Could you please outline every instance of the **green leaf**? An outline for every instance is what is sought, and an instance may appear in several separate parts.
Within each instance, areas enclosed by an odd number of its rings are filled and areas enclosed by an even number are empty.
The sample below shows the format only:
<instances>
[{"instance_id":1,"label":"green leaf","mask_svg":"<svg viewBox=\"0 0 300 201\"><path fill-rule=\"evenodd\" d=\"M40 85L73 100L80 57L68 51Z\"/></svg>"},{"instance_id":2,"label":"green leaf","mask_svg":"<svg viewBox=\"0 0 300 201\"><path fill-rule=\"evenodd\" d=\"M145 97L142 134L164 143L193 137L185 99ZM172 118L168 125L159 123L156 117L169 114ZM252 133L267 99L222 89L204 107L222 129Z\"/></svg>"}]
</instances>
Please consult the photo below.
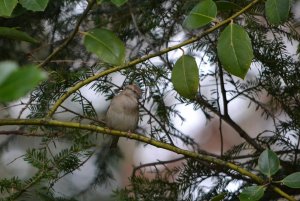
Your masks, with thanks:
<instances>
[{"instance_id":1,"label":"green leaf","mask_svg":"<svg viewBox=\"0 0 300 201\"><path fill-rule=\"evenodd\" d=\"M223 192L225 193L222 193L216 196L209 200L212 201L220 201L224 199L227 193Z\"/></svg>"},{"instance_id":2,"label":"green leaf","mask_svg":"<svg viewBox=\"0 0 300 201\"><path fill-rule=\"evenodd\" d=\"M241 26L231 23L223 30L219 38L217 45L217 50L220 61L226 71L231 74L243 79L247 72L250 67L251 62L253 58L253 52L252 48L251 41L247 33Z\"/></svg>"},{"instance_id":3,"label":"green leaf","mask_svg":"<svg viewBox=\"0 0 300 201\"><path fill-rule=\"evenodd\" d=\"M300 172L296 172L294 173L289 175L282 180L282 183L287 186L291 188L300 188Z\"/></svg>"},{"instance_id":4,"label":"green leaf","mask_svg":"<svg viewBox=\"0 0 300 201\"><path fill-rule=\"evenodd\" d=\"M267 0L265 4L265 10L267 18L269 22L275 25L278 25L286 21L288 18L289 13L291 5L291 1L289 0Z\"/></svg>"},{"instance_id":5,"label":"green leaf","mask_svg":"<svg viewBox=\"0 0 300 201\"><path fill-rule=\"evenodd\" d=\"M204 0L199 3L191 10L189 14L186 18L183 24L187 29L194 29L199 28L209 23L215 19L217 12L217 8L215 3L211 0Z\"/></svg>"},{"instance_id":6,"label":"green leaf","mask_svg":"<svg viewBox=\"0 0 300 201\"><path fill-rule=\"evenodd\" d=\"M27 9L33 11L44 11L46 8L48 4L49 0L21 0L19 1L22 6Z\"/></svg>"},{"instance_id":7,"label":"green leaf","mask_svg":"<svg viewBox=\"0 0 300 201\"><path fill-rule=\"evenodd\" d=\"M17 70L18 66L17 63L16 63L12 61L4 61L0 62L0 85L5 81L10 74Z\"/></svg>"},{"instance_id":8,"label":"green leaf","mask_svg":"<svg viewBox=\"0 0 300 201\"><path fill-rule=\"evenodd\" d=\"M177 60L172 71L172 75L171 79L175 89L180 95L186 98L193 99L194 99L197 93L199 84L199 72L197 64L195 60L192 56L184 55L182 57Z\"/></svg>"},{"instance_id":9,"label":"green leaf","mask_svg":"<svg viewBox=\"0 0 300 201\"><path fill-rule=\"evenodd\" d=\"M126 3L128 0L111 0L112 3L119 7Z\"/></svg>"},{"instance_id":10,"label":"green leaf","mask_svg":"<svg viewBox=\"0 0 300 201\"><path fill-rule=\"evenodd\" d=\"M88 32L85 32L84 43L84 44L88 51L94 53L105 62L115 65L120 65L124 63L125 57L125 47L122 41L112 32L106 29L95 29Z\"/></svg>"},{"instance_id":11,"label":"green leaf","mask_svg":"<svg viewBox=\"0 0 300 201\"><path fill-rule=\"evenodd\" d=\"M12 13L14 9L18 2L18 0L0 0L0 16L10 16Z\"/></svg>"},{"instance_id":12,"label":"green leaf","mask_svg":"<svg viewBox=\"0 0 300 201\"><path fill-rule=\"evenodd\" d=\"M270 177L276 173L279 169L280 167L280 163L279 159L275 153L271 150L268 149L261 153L261 154L258 160L258 162L259 170L264 174L269 177Z\"/></svg>"},{"instance_id":13,"label":"green leaf","mask_svg":"<svg viewBox=\"0 0 300 201\"><path fill-rule=\"evenodd\" d=\"M25 95L35 87L37 86L39 82L43 80L47 77L45 73L34 66L26 66L28 67L23 67L11 73L7 78L0 86L0 102L7 102L15 100Z\"/></svg>"},{"instance_id":14,"label":"green leaf","mask_svg":"<svg viewBox=\"0 0 300 201\"><path fill-rule=\"evenodd\" d=\"M258 201L259 199L263 197L265 189L265 187L261 186L252 186L248 187L245 187L242 192L239 196L239 200L242 201Z\"/></svg>"},{"instance_id":15,"label":"green leaf","mask_svg":"<svg viewBox=\"0 0 300 201\"><path fill-rule=\"evenodd\" d=\"M0 37L4 37L15 40L19 40L28 42L33 43L40 43L37 40L30 36L26 33L18 30L14 28L2 27L0 27Z\"/></svg>"}]
</instances>

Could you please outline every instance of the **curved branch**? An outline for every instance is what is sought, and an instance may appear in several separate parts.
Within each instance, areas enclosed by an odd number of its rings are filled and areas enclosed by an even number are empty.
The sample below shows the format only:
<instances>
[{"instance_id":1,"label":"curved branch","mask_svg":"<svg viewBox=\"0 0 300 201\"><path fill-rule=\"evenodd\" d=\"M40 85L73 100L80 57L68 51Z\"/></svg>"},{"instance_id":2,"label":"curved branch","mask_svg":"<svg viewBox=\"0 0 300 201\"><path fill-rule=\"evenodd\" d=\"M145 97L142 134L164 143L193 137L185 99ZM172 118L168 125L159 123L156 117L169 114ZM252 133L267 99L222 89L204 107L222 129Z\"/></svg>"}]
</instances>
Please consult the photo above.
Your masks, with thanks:
<instances>
[{"instance_id":1,"label":"curved branch","mask_svg":"<svg viewBox=\"0 0 300 201\"><path fill-rule=\"evenodd\" d=\"M85 85L99 78L114 72L119 71L123 69L125 69L135 65L152 58L162 55L171 51L192 43L198 40L212 32L223 26L228 23L233 19L237 17L242 14L254 5L260 1L258 0L254 0L241 10L225 20L208 29L200 34L182 42L182 43L167 48L155 53L147 55L141 58L136 59L126 64L120 65L101 72L84 80L80 82L79 82L72 87L62 96L55 102L53 106L50 110L47 115L47 117L52 117L55 112L59 106L60 105L72 94L79 89Z\"/></svg>"},{"instance_id":2,"label":"curved branch","mask_svg":"<svg viewBox=\"0 0 300 201\"><path fill-rule=\"evenodd\" d=\"M82 129L110 135L132 139L152 145L158 148L161 148L179 154L183 155L190 158L193 158L222 166L228 168L237 172L252 179L255 183L259 184L263 184L266 182L262 178L237 165L233 163L222 160L215 157L210 156L179 148L166 143L161 142L145 136L139 134L133 133L124 132L115 130L111 130L107 128L102 127L93 125L83 124L72 122L68 122L52 120L40 119L0 119L0 126L7 125L24 125L57 126L61 127ZM272 189L277 193L291 201L296 201L294 198L287 194L278 187L272 186Z\"/></svg>"}]
</instances>

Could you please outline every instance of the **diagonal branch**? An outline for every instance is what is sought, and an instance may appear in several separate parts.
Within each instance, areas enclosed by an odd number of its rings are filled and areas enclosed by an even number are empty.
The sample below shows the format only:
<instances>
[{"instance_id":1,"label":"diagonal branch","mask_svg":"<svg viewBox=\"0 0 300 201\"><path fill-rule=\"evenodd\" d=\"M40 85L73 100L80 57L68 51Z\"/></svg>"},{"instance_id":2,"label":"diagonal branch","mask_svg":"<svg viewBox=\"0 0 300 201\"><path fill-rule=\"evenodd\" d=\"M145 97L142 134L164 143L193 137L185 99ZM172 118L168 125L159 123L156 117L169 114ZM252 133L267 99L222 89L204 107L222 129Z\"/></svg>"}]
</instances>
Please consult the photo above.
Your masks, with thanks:
<instances>
[{"instance_id":1,"label":"diagonal branch","mask_svg":"<svg viewBox=\"0 0 300 201\"><path fill-rule=\"evenodd\" d=\"M237 131L240 136L244 139L257 150L261 152L264 150L262 146L259 144L244 131L235 121L233 121L229 115L226 116L221 114L211 105L199 95L199 96L196 97L196 101L201 105L205 106L206 107L215 114L220 117L233 128Z\"/></svg>"},{"instance_id":2,"label":"diagonal branch","mask_svg":"<svg viewBox=\"0 0 300 201\"><path fill-rule=\"evenodd\" d=\"M71 33L60 46L59 46L49 55L48 56L42 63L38 65L39 68L43 67L49 63L54 56L55 56L71 42L77 33L79 29L80 25L91 9L92 7L96 2L96 0L92 0L91 2L88 2L88 4L86 8L78 20L73 31Z\"/></svg>"},{"instance_id":3,"label":"diagonal branch","mask_svg":"<svg viewBox=\"0 0 300 201\"><path fill-rule=\"evenodd\" d=\"M136 59L126 64L120 65L101 72L82 81L69 88L69 90L55 102L53 106L50 110L47 115L48 118L52 117L55 112L59 106L60 105L72 94L85 85L99 78L109 74L115 72L125 69L145 61L152 58L159 56L174 50L179 49L179 48L192 43L199 40L200 39L205 36L230 22L233 19L237 17L242 14L254 5L260 1L258 0L253 0L252 2L235 14L221 22L203 32L199 35L191 38L171 47L166 48L158 52L144 56L144 57Z\"/></svg>"}]
</instances>

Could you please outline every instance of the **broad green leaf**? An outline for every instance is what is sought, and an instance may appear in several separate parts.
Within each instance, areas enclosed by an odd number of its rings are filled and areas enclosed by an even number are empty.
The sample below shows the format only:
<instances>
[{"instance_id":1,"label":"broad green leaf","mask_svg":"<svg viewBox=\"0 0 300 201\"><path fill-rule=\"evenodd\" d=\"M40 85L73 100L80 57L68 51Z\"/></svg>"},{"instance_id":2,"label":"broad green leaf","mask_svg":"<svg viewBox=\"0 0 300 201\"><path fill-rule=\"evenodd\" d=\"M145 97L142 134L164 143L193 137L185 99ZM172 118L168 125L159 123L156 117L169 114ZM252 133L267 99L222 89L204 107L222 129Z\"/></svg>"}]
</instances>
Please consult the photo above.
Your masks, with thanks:
<instances>
[{"instance_id":1,"label":"broad green leaf","mask_svg":"<svg viewBox=\"0 0 300 201\"><path fill-rule=\"evenodd\" d=\"M46 74L39 69L34 66L25 66L11 73L0 86L0 102L7 102L15 100L22 97L37 86L39 82L43 80L47 77Z\"/></svg>"},{"instance_id":2,"label":"broad green leaf","mask_svg":"<svg viewBox=\"0 0 300 201\"><path fill-rule=\"evenodd\" d=\"M184 55L182 57L177 60L172 71L172 75L171 79L175 89L180 95L186 98L193 99L194 99L197 93L199 84L199 72L197 64L195 60L192 56Z\"/></svg>"},{"instance_id":3,"label":"broad green leaf","mask_svg":"<svg viewBox=\"0 0 300 201\"><path fill-rule=\"evenodd\" d=\"M225 70L229 73L243 79L247 72L250 67L251 62L253 58L253 52L252 48L251 41L247 33L241 26L231 23L223 30L218 40L217 47L218 56Z\"/></svg>"},{"instance_id":4,"label":"broad green leaf","mask_svg":"<svg viewBox=\"0 0 300 201\"><path fill-rule=\"evenodd\" d=\"M190 12L186 18L183 24L187 29L194 29L199 28L209 23L215 19L217 12L217 8L215 3L211 0L204 0L197 4Z\"/></svg>"},{"instance_id":5,"label":"broad green leaf","mask_svg":"<svg viewBox=\"0 0 300 201\"><path fill-rule=\"evenodd\" d=\"M17 63L16 63L12 61L4 61L0 62L0 86L3 83L10 74L17 70L18 66Z\"/></svg>"},{"instance_id":6,"label":"broad green leaf","mask_svg":"<svg viewBox=\"0 0 300 201\"><path fill-rule=\"evenodd\" d=\"M245 187L239 196L239 200L242 201L257 201L261 199L259 198L262 198L264 194L265 188L264 186L252 186L248 187Z\"/></svg>"},{"instance_id":7,"label":"broad green leaf","mask_svg":"<svg viewBox=\"0 0 300 201\"><path fill-rule=\"evenodd\" d=\"M212 201L222 201L225 197L227 193L223 192L225 193L222 193L216 196L209 200Z\"/></svg>"},{"instance_id":8,"label":"broad green leaf","mask_svg":"<svg viewBox=\"0 0 300 201\"><path fill-rule=\"evenodd\" d=\"M0 37L4 37L15 40L19 40L28 42L33 43L38 43L38 41L32 37L30 36L26 33L18 30L14 28L4 27L0 27Z\"/></svg>"},{"instance_id":9,"label":"broad green leaf","mask_svg":"<svg viewBox=\"0 0 300 201\"><path fill-rule=\"evenodd\" d=\"M269 22L275 25L278 25L286 21L288 18L289 13L291 5L291 1L289 0L267 0L265 4L265 10L267 18Z\"/></svg>"},{"instance_id":10,"label":"broad green leaf","mask_svg":"<svg viewBox=\"0 0 300 201\"><path fill-rule=\"evenodd\" d=\"M282 183L287 186L291 188L300 188L300 172L296 172L294 173L289 175L282 180Z\"/></svg>"},{"instance_id":11,"label":"broad green leaf","mask_svg":"<svg viewBox=\"0 0 300 201\"><path fill-rule=\"evenodd\" d=\"M280 168L280 163L279 159L275 153L271 150L268 149L261 153L261 154L258 160L258 164L260 172L261 172L267 176L270 177L276 173Z\"/></svg>"},{"instance_id":12,"label":"broad green leaf","mask_svg":"<svg viewBox=\"0 0 300 201\"><path fill-rule=\"evenodd\" d=\"M18 2L18 0L0 0L0 16L10 16L12 13L14 9Z\"/></svg>"},{"instance_id":13,"label":"broad green leaf","mask_svg":"<svg viewBox=\"0 0 300 201\"><path fill-rule=\"evenodd\" d=\"M25 8L29 10L36 11L44 11L46 8L48 4L48 1L50 0L21 0L19 1L21 5Z\"/></svg>"},{"instance_id":14,"label":"broad green leaf","mask_svg":"<svg viewBox=\"0 0 300 201\"><path fill-rule=\"evenodd\" d=\"M128 0L111 0L112 3L119 7L126 3Z\"/></svg>"},{"instance_id":15,"label":"broad green leaf","mask_svg":"<svg viewBox=\"0 0 300 201\"><path fill-rule=\"evenodd\" d=\"M106 62L113 65L120 65L124 63L125 57L125 47L122 41L112 32L106 29L95 29L88 32L85 32L84 43L84 44L88 51L94 53L105 62Z\"/></svg>"}]
</instances>

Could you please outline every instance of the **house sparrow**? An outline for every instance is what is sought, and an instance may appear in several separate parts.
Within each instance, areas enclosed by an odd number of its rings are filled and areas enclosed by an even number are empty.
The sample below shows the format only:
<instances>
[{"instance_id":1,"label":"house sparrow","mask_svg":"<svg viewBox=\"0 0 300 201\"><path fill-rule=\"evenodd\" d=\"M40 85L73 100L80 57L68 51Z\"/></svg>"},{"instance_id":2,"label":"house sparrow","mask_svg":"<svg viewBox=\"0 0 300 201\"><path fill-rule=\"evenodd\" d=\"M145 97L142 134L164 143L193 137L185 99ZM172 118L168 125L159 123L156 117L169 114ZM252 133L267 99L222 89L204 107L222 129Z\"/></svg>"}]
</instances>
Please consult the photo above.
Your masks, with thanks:
<instances>
[{"instance_id":1,"label":"house sparrow","mask_svg":"<svg viewBox=\"0 0 300 201\"><path fill-rule=\"evenodd\" d=\"M123 91L119 94L113 98L107 111L106 118L106 126L112 129L123 131L127 131L129 132L133 131L137 128L139 117L139 112L138 99L141 97L142 93L141 89L136 85L132 84L134 85L127 85ZM113 148L117 146L117 144L119 137L113 137L111 146L109 147Z\"/></svg>"}]
</instances>

